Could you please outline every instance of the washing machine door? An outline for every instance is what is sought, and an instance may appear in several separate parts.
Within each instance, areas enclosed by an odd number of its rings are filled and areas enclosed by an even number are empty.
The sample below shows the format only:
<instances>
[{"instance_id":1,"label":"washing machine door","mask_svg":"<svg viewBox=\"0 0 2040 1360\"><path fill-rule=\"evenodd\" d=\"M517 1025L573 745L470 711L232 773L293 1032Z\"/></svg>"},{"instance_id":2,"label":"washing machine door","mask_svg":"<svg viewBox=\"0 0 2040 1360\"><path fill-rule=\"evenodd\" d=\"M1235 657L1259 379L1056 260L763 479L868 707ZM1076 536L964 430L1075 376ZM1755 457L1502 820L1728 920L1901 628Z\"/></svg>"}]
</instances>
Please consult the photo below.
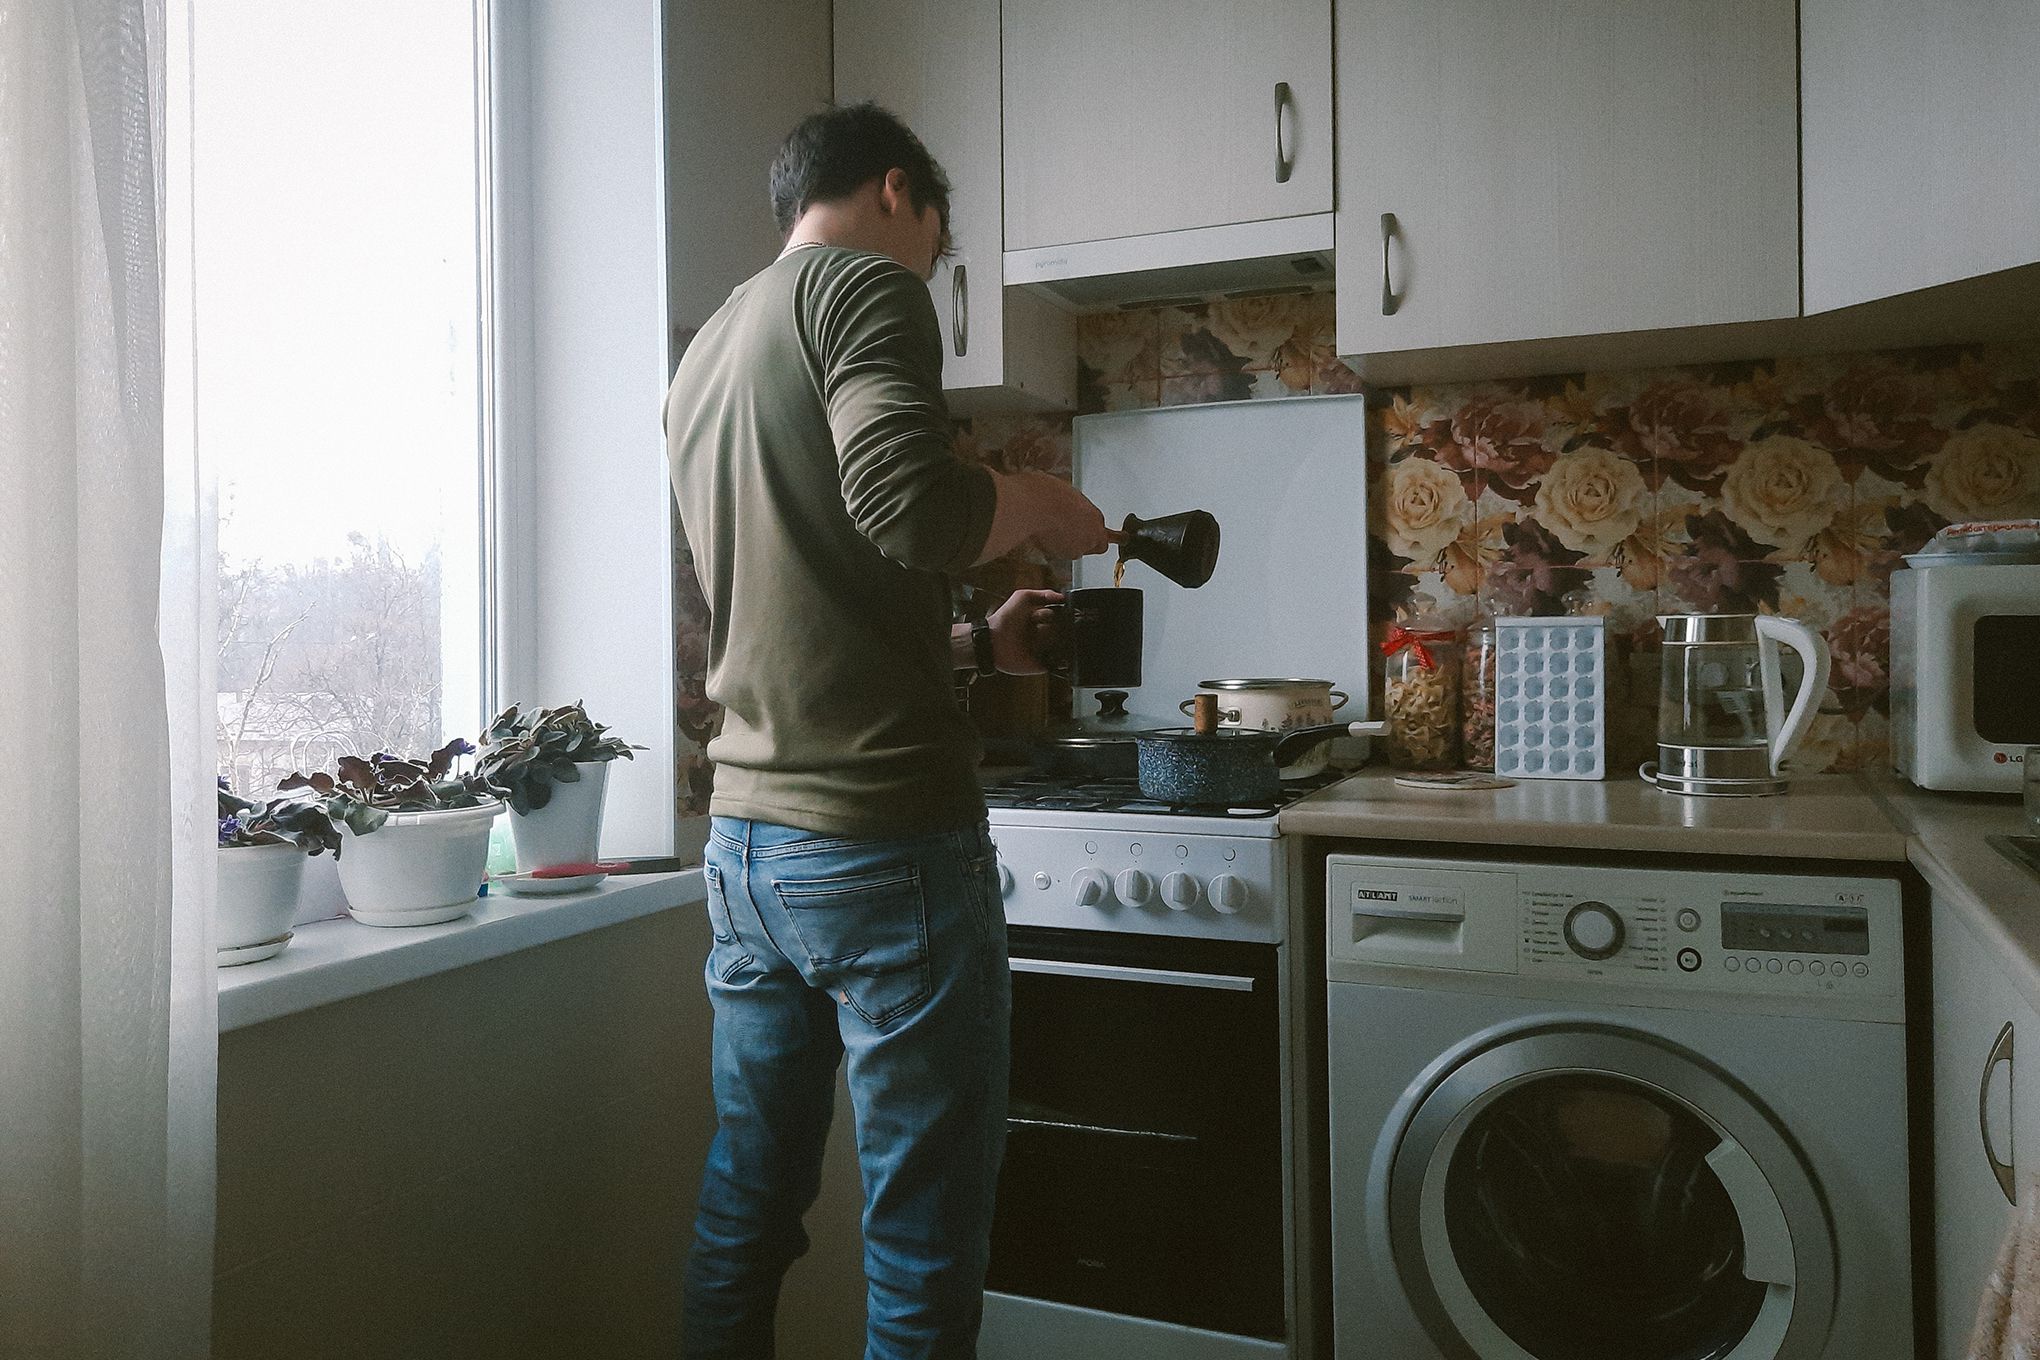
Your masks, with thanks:
<instances>
[{"instance_id":1,"label":"washing machine door","mask_svg":"<svg viewBox=\"0 0 2040 1360\"><path fill-rule=\"evenodd\" d=\"M1580 1025L1518 1031L1501 1037L1448 1068L1410 1109L1388 1173L1388 1228L1403 1291L1441 1351L1460 1360L1815 1360L1821 1353L1835 1307L1836 1254L1830 1215L1802 1156L1750 1096L1694 1054L1633 1031Z\"/></svg>"}]
</instances>

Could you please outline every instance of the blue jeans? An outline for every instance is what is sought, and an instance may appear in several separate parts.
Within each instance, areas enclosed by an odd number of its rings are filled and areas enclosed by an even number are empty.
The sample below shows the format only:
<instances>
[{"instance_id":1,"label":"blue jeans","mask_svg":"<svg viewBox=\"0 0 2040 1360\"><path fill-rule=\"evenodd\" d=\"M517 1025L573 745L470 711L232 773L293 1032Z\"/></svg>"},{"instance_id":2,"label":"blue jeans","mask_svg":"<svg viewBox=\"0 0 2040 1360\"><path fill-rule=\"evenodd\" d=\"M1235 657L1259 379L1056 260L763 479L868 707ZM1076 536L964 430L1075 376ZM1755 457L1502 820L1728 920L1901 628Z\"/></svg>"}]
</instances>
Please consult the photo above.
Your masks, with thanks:
<instances>
[{"instance_id":1,"label":"blue jeans","mask_svg":"<svg viewBox=\"0 0 2040 1360\"><path fill-rule=\"evenodd\" d=\"M866 1360L945 1360L975 1356L995 1187L1005 1139L1009 1069L1010 979L994 849L985 826L902 841L844 839L761 822L716 818L704 863L713 941L705 975L714 1009L713 1074L719 1126L708 1157L686 1277L683 1353L691 1360L772 1357L774 1311L784 1273L809 1245L800 1221L816 1197L839 1059L846 1053L864 1195L863 1237L868 1296Z\"/></svg>"}]
</instances>

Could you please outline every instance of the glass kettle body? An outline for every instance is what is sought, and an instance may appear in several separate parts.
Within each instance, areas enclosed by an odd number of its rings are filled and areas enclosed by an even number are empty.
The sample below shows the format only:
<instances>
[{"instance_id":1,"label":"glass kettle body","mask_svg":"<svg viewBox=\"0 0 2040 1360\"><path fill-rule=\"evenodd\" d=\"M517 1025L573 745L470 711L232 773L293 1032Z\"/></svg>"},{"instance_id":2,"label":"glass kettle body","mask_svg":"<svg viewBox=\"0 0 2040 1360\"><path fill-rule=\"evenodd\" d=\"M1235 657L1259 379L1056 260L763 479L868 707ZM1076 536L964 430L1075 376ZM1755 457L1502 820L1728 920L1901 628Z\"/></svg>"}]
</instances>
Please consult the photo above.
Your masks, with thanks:
<instances>
[{"instance_id":1,"label":"glass kettle body","mask_svg":"<svg viewBox=\"0 0 2040 1360\"><path fill-rule=\"evenodd\" d=\"M1667 791L1687 794L1751 796L1783 792L1787 786L1784 760L1811 726L1829 678L1830 658L1825 640L1799 620L1770 615L1678 614L1658 617L1664 635L1658 729L1658 759L1642 767L1642 776ZM1780 644L1798 653L1804 664L1799 686L1788 707L1783 695Z\"/></svg>"}]
</instances>

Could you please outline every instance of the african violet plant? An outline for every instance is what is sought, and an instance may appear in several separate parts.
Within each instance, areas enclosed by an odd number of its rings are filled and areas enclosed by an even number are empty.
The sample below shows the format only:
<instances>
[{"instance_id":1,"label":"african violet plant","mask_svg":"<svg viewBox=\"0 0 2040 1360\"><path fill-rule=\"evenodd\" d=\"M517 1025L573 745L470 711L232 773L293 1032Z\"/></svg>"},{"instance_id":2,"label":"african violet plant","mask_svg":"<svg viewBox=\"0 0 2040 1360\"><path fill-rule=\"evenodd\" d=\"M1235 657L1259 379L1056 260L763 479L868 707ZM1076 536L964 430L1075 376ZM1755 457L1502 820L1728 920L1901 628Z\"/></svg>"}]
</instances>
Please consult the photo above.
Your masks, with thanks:
<instances>
[{"instance_id":1,"label":"african violet plant","mask_svg":"<svg viewBox=\"0 0 2040 1360\"><path fill-rule=\"evenodd\" d=\"M513 811L521 815L546 807L552 798L552 782L573 783L581 779L575 763L630 759L634 750L645 749L605 735L609 728L591 721L581 701L571 705L523 714L515 704L496 717L487 731L478 770L506 792Z\"/></svg>"},{"instance_id":2,"label":"african violet plant","mask_svg":"<svg viewBox=\"0 0 2040 1360\"><path fill-rule=\"evenodd\" d=\"M381 829L391 812L448 810L480 806L503 797L503 791L478 770L461 775L453 770L456 758L474 753L476 746L462 738L454 738L423 762L381 751L368 757L346 756L337 760L334 773L294 774L279 783L280 792L307 787L324 799L325 810L360 837Z\"/></svg>"},{"instance_id":3,"label":"african violet plant","mask_svg":"<svg viewBox=\"0 0 2040 1360\"><path fill-rule=\"evenodd\" d=\"M234 795L224 777L218 778L218 845L221 849L290 844L312 857L330 849L337 857L342 841L324 806L299 799L278 798L257 802Z\"/></svg>"}]
</instances>

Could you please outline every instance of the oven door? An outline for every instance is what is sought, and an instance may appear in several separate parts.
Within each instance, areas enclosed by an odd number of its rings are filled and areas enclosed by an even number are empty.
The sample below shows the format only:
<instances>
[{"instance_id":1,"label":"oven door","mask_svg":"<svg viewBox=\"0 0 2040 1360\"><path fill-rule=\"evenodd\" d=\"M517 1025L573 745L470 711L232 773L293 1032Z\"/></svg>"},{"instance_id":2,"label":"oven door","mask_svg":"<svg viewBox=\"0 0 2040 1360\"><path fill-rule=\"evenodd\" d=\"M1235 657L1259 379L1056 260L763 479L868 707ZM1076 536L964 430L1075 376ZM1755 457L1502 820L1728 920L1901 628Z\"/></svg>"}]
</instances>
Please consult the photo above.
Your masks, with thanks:
<instances>
[{"instance_id":1,"label":"oven door","mask_svg":"<svg viewBox=\"0 0 2040 1360\"><path fill-rule=\"evenodd\" d=\"M1008 1142L998 1192L987 1288L1025 1298L1244 1336L1279 1339L1285 1332L1286 1269L1278 948L1266 945L1015 927L1009 929L1013 974L1012 1095Z\"/></svg>"}]
</instances>

